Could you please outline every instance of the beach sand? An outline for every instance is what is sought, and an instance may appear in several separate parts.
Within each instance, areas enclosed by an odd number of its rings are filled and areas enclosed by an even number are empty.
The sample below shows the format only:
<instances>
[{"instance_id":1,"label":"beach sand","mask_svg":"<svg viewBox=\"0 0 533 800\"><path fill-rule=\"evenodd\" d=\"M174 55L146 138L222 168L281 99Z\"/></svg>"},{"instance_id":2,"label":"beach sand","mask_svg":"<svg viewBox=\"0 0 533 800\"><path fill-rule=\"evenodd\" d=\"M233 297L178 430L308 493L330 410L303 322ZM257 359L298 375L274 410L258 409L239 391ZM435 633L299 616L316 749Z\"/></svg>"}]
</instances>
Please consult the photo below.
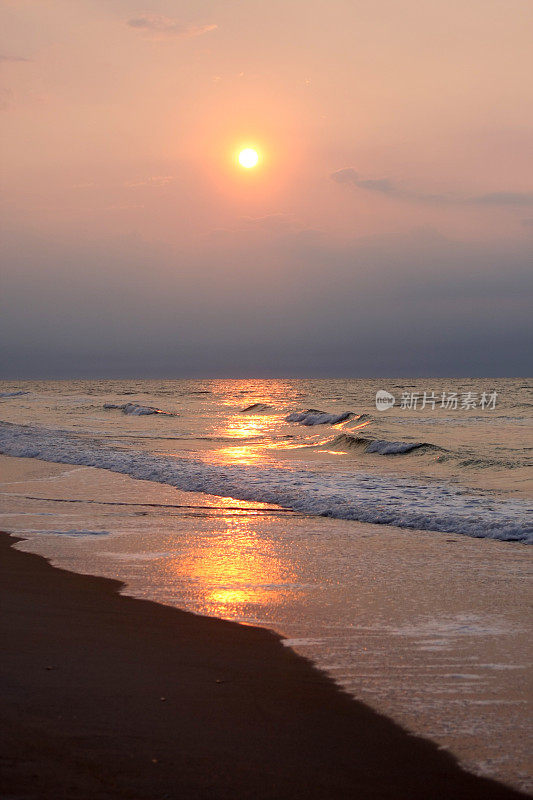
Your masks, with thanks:
<instances>
[{"instance_id":1,"label":"beach sand","mask_svg":"<svg viewBox=\"0 0 533 800\"><path fill-rule=\"evenodd\" d=\"M424 739L417 738L339 690L333 682L267 630L214 619L119 595L120 582L55 569L42 557L13 549L14 537L0 535L3 652L0 665L2 690L1 743L2 775L0 793L1 798L88 798L188 798L245 800L249 798L328 798L463 799L525 797L517 791L464 772L452 757Z\"/></svg>"}]
</instances>

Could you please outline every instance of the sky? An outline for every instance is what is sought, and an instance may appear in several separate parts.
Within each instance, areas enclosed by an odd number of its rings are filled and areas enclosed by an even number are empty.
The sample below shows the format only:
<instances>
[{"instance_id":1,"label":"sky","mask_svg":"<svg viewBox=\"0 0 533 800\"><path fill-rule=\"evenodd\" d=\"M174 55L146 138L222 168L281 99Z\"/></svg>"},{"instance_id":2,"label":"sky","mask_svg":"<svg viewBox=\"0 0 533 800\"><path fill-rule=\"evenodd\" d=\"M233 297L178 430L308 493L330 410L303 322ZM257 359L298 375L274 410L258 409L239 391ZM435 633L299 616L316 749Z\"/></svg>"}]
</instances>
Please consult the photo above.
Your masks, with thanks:
<instances>
[{"instance_id":1,"label":"sky","mask_svg":"<svg viewBox=\"0 0 533 800\"><path fill-rule=\"evenodd\" d=\"M514 376L531 374L533 245L533 3L529 0L13 0L0 0L2 38L0 46L1 181L0 378L136 377L248 377ZM240 167L236 158L243 147L256 148L260 162L253 170Z\"/></svg>"}]
</instances>

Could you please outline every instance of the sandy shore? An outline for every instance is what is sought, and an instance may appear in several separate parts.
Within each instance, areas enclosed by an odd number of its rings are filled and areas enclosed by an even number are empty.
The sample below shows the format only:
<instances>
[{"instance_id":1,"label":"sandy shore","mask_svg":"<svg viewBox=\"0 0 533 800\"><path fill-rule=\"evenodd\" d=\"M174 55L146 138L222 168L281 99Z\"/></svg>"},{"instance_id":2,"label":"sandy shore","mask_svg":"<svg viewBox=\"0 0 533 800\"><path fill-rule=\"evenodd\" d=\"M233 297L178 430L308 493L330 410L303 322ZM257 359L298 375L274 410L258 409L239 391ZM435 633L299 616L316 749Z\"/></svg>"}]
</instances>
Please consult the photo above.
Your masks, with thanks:
<instances>
[{"instance_id":1,"label":"sandy shore","mask_svg":"<svg viewBox=\"0 0 533 800\"><path fill-rule=\"evenodd\" d=\"M51 567L43 558L12 549L13 539L3 533L0 537L3 653L0 661L2 702L0 755L2 763L0 797L75 799L124 798L281 799L286 798L394 798L400 800L524 798L523 794L462 771L453 758L429 742L409 735L394 723L348 697L310 663L281 645L279 638L265 630L194 615L145 601L119 596L119 582L71 573Z\"/></svg>"}]
</instances>

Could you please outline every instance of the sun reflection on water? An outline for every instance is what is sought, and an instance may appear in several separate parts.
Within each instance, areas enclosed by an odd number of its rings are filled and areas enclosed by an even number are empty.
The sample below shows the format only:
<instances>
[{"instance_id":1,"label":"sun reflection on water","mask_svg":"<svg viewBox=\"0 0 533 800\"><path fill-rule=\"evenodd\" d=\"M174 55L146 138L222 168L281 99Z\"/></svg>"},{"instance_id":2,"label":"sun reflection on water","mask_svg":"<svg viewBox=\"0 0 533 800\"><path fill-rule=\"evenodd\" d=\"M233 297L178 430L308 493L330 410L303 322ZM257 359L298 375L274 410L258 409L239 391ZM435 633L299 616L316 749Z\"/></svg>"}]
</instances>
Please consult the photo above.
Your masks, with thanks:
<instances>
[{"instance_id":1,"label":"sun reflection on water","mask_svg":"<svg viewBox=\"0 0 533 800\"><path fill-rule=\"evenodd\" d=\"M173 559L165 565L174 580L185 580L194 587L195 607L200 613L230 619L241 619L247 616L247 607L253 605L253 617L268 616L268 608L281 602L289 590L294 577L288 564L280 557L275 545L264 532L260 536L256 529L257 520L253 513L246 513L248 503L224 497L220 502L231 507L208 541L193 541L193 548L182 558ZM235 514L235 507L242 508L242 512ZM262 517L262 530L267 517Z\"/></svg>"},{"instance_id":2,"label":"sun reflection on water","mask_svg":"<svg viewBox=\"0 0 533 800\"><path fill-rule=\"evenodd\" d=\"M227 425L223 430L223 435L238 439L260 437L264 436L265 432L269 430L276 418L274 415L265 414L249 415L242 415L239 413L231 417Z\"/></svg>"},{"instance_id":3,"label":"sun reflection on water","mask_svg":"<svg viewBox=\"0 0 533 800\"><path fill-rule=\"evenodd\" d=\"M222 436L238 440L247 440L245 444L228 445L219 449L217 453L218 457L224 462L244 465L253 463L264 456L264 450L270 441L273 429L279 420L277 415L265 413L255 414L245 414L238 412L228 420L227 424L221 432Z\"/></svg>"}]
</instances>

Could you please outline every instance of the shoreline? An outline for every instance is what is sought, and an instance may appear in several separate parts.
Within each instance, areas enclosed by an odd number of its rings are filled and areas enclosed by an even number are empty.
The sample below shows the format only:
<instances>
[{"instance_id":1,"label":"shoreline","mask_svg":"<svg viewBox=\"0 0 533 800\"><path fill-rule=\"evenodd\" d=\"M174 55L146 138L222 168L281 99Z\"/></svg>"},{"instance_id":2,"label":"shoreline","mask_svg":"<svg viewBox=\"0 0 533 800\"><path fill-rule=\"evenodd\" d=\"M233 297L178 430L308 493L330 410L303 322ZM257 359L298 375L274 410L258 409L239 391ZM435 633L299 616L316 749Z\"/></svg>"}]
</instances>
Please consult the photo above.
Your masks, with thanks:
<instances>
[{"instance_id":1,"label":"shoreline","mask_svg":"<svg viewBox=\"0 0 533 800\"><path fill-rule=\"evenodd\" d=\"M2 795L11 798L137 798L226 798L278 800L285 798L430 800L445 797L494 800L528 797L519 791L464 771L453 757L428 740L413 735L342 691L333 681L304 658L281 644L281 637L267 629L202 616L118 594L122 582L70 572L53 566L43 557L14 549L11 545L24 538L0 533L3 655L0 665L2 676Z\"/></svg>"}]
</instances>

